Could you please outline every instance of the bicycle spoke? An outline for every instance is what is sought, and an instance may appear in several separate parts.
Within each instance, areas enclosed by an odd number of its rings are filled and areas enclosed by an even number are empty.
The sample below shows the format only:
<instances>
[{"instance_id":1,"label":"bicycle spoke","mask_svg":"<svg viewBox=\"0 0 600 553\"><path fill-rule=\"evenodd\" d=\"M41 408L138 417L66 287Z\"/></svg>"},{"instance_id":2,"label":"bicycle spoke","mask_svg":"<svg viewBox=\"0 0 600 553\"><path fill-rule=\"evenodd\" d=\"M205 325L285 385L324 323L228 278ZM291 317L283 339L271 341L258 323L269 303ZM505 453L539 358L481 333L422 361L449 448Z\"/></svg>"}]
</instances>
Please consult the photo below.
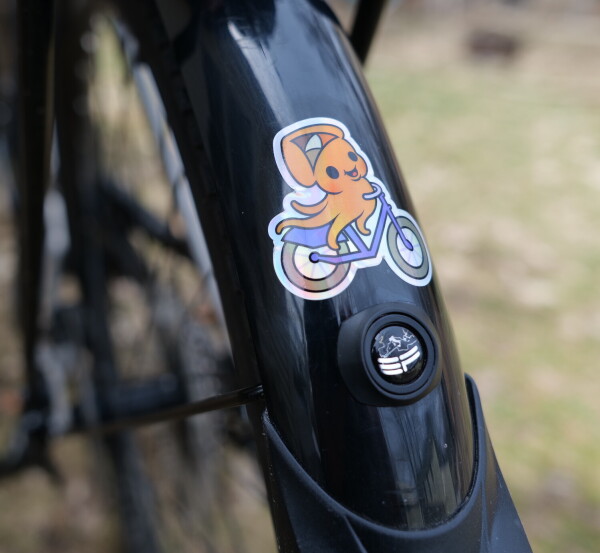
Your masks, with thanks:
<instances>
[{"instance_id":1,"label":"bicycle spoke","mask_svg":"<svg viewBox=\"0 0 600 553\"><path fill-rule=\"evenodd\" d=\"M120 379L144 384L167 373L177 380L185 402L158 411L142 404L136 414L113 410L111 418L94 424L94 432L118 435L126 427L154 426L133 431L143 461L142 467L156 491L158 508L155 530L165 551L193 551L246 553L246 527L234 518L240 515L231 503L242 488L234 473L215 478L216 471L230 470L236 457L249 455L247 450L226 447L230 443L228 421L235 418L243 426L240 405L263 398L260 386L224 393L233 388L232 369L220 361L229 355L227 335L220 326L220 307L210 289L215 287L213 274L202 262L202 252L187 247L190 237L197 242L199 231L190 220L195 213L177 146L169 129L149 70L125 63L127 78L121 79L109 55L101 50L107 45L120 51L119 41L128 52L127 36L113 33L109 23L96 21L98 77L91 77L90 112L96 131L96 148L105 172L100 174L100 199L108 216L99 226L104 233L107 257L114 269L107 283L110 333L114 343ZM265 491L248 490L244 502L257 501L264 505ZM259 479L258 467L254 461L250 466ZM110 94L100 92L105 84ZM269 519L268 509L262 509L263 514ZM119 99L111 106L110 97ZM223 409L230 409L226 419Z\"/></svg>"}]
</instances>

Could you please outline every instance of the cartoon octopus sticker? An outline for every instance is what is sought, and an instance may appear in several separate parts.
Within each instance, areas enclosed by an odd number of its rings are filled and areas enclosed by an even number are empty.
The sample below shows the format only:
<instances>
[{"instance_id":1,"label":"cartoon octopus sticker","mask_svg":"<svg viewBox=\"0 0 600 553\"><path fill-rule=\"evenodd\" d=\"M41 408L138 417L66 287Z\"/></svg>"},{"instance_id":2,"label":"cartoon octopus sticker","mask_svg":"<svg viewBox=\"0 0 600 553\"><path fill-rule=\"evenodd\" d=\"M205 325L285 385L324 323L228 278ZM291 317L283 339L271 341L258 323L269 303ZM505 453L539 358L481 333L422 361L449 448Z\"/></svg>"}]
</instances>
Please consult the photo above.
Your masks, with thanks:
<instances>
[{"instance_id":1,"label":"cartoon octopus sticker","mask_svg":"<svg viewBox=\"0 0 600 553\"><path fill-rule=\"evenodd\" d=\"M294 190L284 197L282 212L272 219L269 225L269 234L274 243L274 265L279 280L290 291L303 299L318 300L333 297L348 287L358 269L380 264L384 259L397 276L414 286L424 286L431 281L432 269L429 253L418 224L411 215L394 204L384 184L374 176L370 161L342 123L330 118L312 118L294 123L277 133L273 141L274 156L279 170L286 183Z\"/></svg>"}]
</instances>

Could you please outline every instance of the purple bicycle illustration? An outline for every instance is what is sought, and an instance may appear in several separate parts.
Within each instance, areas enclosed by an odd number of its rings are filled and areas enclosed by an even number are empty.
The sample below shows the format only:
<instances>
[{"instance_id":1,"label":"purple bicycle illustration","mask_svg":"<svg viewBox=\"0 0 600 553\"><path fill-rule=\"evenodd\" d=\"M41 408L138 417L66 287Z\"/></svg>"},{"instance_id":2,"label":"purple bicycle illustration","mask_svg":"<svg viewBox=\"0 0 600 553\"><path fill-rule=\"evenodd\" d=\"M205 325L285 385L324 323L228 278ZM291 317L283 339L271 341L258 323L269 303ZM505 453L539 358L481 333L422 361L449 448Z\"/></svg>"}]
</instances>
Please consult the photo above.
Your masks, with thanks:
<instances>
[{"instance_id":1,"label":"purple bicycle illustration","mask_svg":"<svg viewBox=\"0 0 600 553\"><path fill-rule=\"evenodd\" d=\"M362 238L352 223L346 226L339 236L340 249L336 251L327 245L327 236L331 223L315 228L290 227L281 238L281 244L275 248L274 259L277 274L283 285L295 294L307 299L324 299L338 294L349 285L358 269L379 264L383 258L398 277L415 286L425 286L431 279L432 270L430 256L418 224L409 213L394 206L387 198L382 185L372 182L373 192L364 195L365 199L378 199L379 207L370 245Z\"/></svg>"}]
</instances>

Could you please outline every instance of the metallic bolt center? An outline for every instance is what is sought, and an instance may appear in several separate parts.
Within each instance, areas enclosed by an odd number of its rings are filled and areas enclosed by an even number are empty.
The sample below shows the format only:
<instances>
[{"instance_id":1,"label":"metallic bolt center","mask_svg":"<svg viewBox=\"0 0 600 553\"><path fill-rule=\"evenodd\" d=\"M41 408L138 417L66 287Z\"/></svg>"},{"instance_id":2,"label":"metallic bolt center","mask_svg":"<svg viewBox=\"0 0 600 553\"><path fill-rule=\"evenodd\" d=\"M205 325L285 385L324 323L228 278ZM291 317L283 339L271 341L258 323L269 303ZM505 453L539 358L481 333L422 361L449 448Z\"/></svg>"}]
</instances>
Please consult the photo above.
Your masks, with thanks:
<instances>
[{"instance_id":1,"label":"metallic bolt center","mask_svg":"<svg viewBox=\"0 0 600 553\"><path fill-rule=\"evenodd\" d=\"M426 351L422 341L412 329L404 325L396 324L384 328L375 335L371 349L371 354L374 365L382 378L391 383L398 384L406 384L413 381L421 375L426 363Z\"/></svg>"}]
</instances>

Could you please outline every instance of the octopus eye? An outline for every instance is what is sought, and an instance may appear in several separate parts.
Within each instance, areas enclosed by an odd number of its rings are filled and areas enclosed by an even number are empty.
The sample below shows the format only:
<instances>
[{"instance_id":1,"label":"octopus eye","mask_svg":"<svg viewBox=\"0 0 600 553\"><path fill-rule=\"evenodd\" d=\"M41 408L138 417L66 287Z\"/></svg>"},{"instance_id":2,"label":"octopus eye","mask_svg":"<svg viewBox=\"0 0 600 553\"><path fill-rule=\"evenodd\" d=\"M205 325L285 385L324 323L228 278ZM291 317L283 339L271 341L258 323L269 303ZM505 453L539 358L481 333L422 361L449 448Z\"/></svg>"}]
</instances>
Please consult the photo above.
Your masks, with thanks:
<instances>
[{"instance_id":1,"label":"octopus eye","mask_svg":"<svg viewBox=\"0 0 600 553\"><path fill-rule=\"evenodd\" d=\"M336 168L332 166L328 166L326 169L326 172L329 177L333 179L337 179L339 176L339 172Z\"/></svg>"},{"instance_id":2,"label":"octopus eye","mask_svg":"<svg viewBox=\"0 0 600 553\"><path fill-rule=\"evenodd\" d=\"M348 152L348 156L352 161L356 161L358 160L358 156L353 152Z\"/></svg>"}]
</instances>

